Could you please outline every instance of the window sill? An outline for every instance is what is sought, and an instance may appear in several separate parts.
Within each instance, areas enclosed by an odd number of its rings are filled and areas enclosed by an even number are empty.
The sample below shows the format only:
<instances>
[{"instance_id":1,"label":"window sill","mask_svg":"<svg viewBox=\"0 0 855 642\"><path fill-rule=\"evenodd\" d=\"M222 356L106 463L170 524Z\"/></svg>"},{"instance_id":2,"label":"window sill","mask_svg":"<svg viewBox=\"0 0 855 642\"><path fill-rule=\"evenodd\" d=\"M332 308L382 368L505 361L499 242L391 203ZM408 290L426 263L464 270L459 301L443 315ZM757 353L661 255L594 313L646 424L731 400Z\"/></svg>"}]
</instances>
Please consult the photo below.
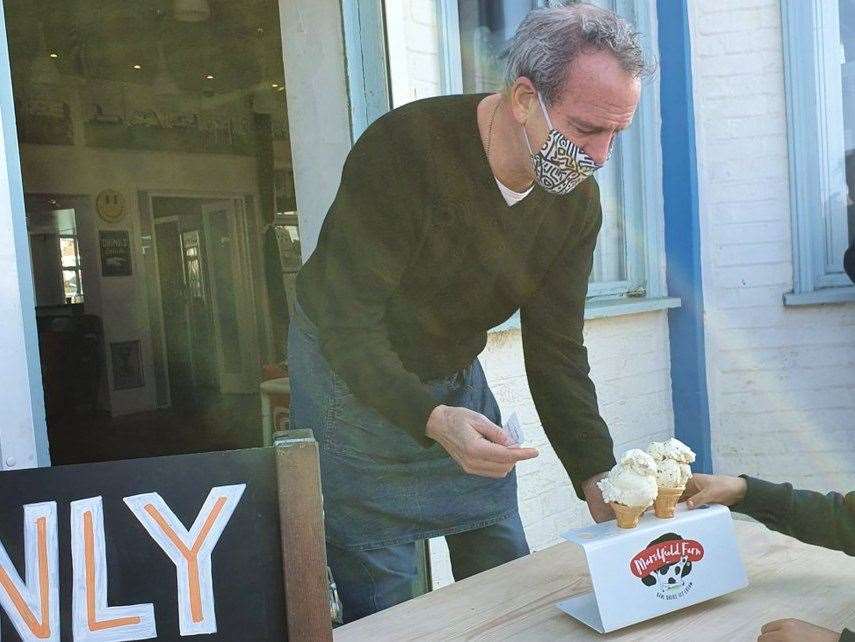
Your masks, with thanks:
<instances>
[{"instance_id":1,"label":"window sill","mask_svg":"<svg viewBox=\"0 0 855 642\"><path fill-rule=\"evenodd\" d=\"M812 292L802 293L788 293L784 294L783 299L784 305L790 307L855 302L855 286L848 286L846 287L823 288Z\"/></svg>"},{"instance_id":2,"label":"window sill","mask_svg":"<svg viewBox=\"0 0 855 642\"><path fill-rule=\"evenodd\" d=\"M588 301L585 308L585 320L643 313L681 307L681 299L673 297L662 297L658 298L625 298ZM518 312L502 324L491 329L490 332L501 332L520 328L520 316Z\"/></svg>"}]
</instances>

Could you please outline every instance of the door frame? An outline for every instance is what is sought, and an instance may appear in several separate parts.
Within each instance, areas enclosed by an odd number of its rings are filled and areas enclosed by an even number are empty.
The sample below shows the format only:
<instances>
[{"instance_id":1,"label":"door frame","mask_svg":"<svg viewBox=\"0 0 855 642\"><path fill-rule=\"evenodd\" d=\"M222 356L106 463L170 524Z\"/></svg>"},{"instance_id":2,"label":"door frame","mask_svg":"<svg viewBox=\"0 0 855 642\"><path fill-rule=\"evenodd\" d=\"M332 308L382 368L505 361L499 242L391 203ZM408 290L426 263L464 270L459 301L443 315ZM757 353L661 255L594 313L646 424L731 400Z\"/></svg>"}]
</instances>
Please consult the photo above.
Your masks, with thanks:
<instances>
[{"instance_id":1,"label":"door frame","mask_svg":"<svg viewBox=\"0 0 855 642\"><path fill-rule=\"evenodd\" d=\"M183 242L181 238L180 225L180 216L176 215L154 218L153 227L153 245L155 249L154 256L154 262L156 267L156 271L154 275L146 275L146 278L158 277L158 292L162 294L162 289L159 282L160 274L160 265L157 252L158 242L157 226L163 224L176 223L178 227L178 237L179 251L181 254L181 260L182 278L187 279L184 273L183 256ZM188 356L195 383L195 373L193 360L192 339L189 328L189 315L185 304L184 314L187 332L187 344L189 347ZM162 306L162 298L159 313L163 323L162 336L166 337L164 316ZM166 371L168 380L169 366L167 353ZM162 343L166 348L166 340ZM171 388L167 388L170 390L170 402L171 400Z\"/></svg>"},{"instance_id":2,"label":"door frame","mask_svg":"<svg viewBox=\"0 0 855 642\"><path fill-rule=\"evenodd\" d=\"M252 268L250 229L247 224L248 210L246 202L248 195L240 192L148 189L142 189L138 192L140 203L138 215L142 239L145 274L146 292L155 383L155 403L157 407L168 407L172 406L171 385L169 377L165 327L162 310L163 302L157 253L157 237L155 230L158 219L154 218L153 203L154 198L183 198L204 201L229 201L234 212L233 229L237 244L234 259L243 287L241 307L248 311L239 316L240 333L247 333L248 351L242 354L242 364L245 374L253 373L254 380L260 381L261 347L257 326L251 318L243 319L258 309L253 280L254 272ZM251 364L257 364L254 370L250 371ZM165 219L181 218L177 216Z\"/></svg>"},{"instance_id":3,"label":"door frame","mask_svg":"<svg viewBox=\"0 0 855 642\"><path fill-rule=\"evenodd\" d=\"M247 375L252 362L259 366L254 369L256 384L260 383L259 373L261 346L257 336L253 346L249 345L250 363L246 363L243 342L244 338L251 341L254 334L252 319L248 311L259 310L253 301L245 301L245 292L252 290L252 283L245 280L240 250L231 252L230 265L231 273L240 275L237 280L239 286L236 291L235 301L237 308L238 341L241 358L241 371L235 379L235 373L226 373L219 308L220 304L219 294L213 274L212 249L214 241L210 221L209 210L220 211L220 203L226 203L226 211L231 214L230 231L236 239L241 239L241 227L239 223L240 210L235 199L217 199L202 205L202 225L206 249L206 263L205 268L210 290L216 346L218 385L221 394L250 392L246 388Z\"/></svg>"}]
</instances>

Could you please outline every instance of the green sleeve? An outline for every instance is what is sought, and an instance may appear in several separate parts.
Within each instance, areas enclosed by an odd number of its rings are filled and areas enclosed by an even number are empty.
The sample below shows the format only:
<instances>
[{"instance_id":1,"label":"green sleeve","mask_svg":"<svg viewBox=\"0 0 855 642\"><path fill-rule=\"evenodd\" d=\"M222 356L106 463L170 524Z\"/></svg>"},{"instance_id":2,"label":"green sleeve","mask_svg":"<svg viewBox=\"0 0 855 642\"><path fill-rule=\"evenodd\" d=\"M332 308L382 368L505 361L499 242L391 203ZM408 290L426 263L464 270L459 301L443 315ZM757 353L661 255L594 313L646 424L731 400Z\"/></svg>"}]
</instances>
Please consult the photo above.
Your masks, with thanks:
<instances>
[{"instance_id":1,"label":"green sleeve","mask_svg":"<svg viewBox=\"0 0 855 642\"><path fill-rule=\"evenodd\" d=\"M354 146L346 159L339 189L322 227L320 243L325 244L323 308L314 320L318 326L322 353L356 398L411 434L425 448L433 443L425 434L427 418L438 403L418 377L406 369L390 344L383 319L387 302L398 286L403 273L416 253L421 236L420 209L402 185L401 174L406 165L399 162L394 130L382 118L374 122Z\"/></svg>"},{"instance_id":2,"label":"green sleeve","mask_svg":"<svg viewBox=\"0 0 855 642\"><path fill-rule=\"evenodd\" d=\"M800 540L806 543L841 551L855 557L855 492L851 492L845 496L835 492L824 494L807 490L797 490L789 483L776 484L743 475L747 483L747 491L743 502L733 506L733 510L753 517L771 529Z\"/></svg>"},{"instance_id":3,"label":"green sleeve","mask_svg":"<svg viewBox=\"0 0 855 642\"><path fill-rule=\"evenodd\" d=\"M593 179L588 179L586 188L590 194L586 205L575 210L581 218L579 233L573 233L538 291L521 309L521 325L525 366L532 397L547 436L570 477L578 497L583 500L582 483L594 475L608 471L615 463L612 438L599 412L595 387L589 376L590 367L583 339L584 314L588 283L593 263L593 254L602 220L599 192Z\"/></svg>"}]
</instances>

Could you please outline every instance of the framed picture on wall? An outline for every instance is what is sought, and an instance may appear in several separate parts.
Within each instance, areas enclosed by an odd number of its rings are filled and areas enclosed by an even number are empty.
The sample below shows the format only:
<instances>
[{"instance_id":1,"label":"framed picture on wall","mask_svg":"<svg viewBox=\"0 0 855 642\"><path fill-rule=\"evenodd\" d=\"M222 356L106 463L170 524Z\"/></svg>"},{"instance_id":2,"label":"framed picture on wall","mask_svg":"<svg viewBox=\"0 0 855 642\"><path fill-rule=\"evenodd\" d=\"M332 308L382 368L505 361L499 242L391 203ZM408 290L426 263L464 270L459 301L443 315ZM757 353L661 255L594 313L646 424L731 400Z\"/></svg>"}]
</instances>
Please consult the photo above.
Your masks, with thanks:
<instances>
[{"instance_id":1,"label":"framed picture on wall","mask_svg":"<svg viewBox=\"0 0 855 642\"><path fill-rule=\"evenodd\" d=\"M116 342L110 342L110 350L114 390L120 390L144 387L144 377L141 359L140 340L132 340L134 341Z\"/></svg>"},{"instance_id":2,"label":"framed picture on wall","mask_svg":"<svg viewBox=\"0 0 855 642\"><path fill-rule=\"evenodd\" d=\"M132 272L130 240L129 231L99 231L99 237L102 277L117 277L130 276Z\"/></svg>"}]
</instances>

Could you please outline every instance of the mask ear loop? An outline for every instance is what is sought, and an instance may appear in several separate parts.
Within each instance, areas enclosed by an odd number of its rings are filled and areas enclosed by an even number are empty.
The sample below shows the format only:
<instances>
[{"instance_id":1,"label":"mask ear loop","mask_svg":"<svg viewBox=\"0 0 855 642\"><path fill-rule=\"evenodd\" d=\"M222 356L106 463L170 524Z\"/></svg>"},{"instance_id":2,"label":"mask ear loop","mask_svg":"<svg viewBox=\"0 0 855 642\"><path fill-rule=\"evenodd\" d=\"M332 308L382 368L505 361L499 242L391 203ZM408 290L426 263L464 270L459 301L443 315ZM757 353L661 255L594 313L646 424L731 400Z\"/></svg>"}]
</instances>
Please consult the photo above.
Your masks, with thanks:
<instances>
[{"instance_id":1,"label":"mask ear loop","mask_svg":"<svg viewBox=\"0 0 855 642\"><path fill-rule=\"evenodd\" d=\"M537 92L538 100L542 110L544 116L548 126L551 131L555 129L553 125L550 117L541 96L540 92Z\"/></svg>"},{"instance_id":2,"label":"mask ear loop","mask_svg":"<svg viewBox=\"0 0 855 642\"><path fill-rule=\"evenodd\" d=\"M549 128L550 132L554 129L553 125L544 105L540 92L536 91L537 97L547 124ZM524 123L522 127L524 135L529 152L531 156L534 156L535 154L533 150Z\"/></svg>"},{"instance_id":3,"label":"mask ear loop","mask_svg":"<svg viewBox=\"0 0 855 642\"><path fill-rule=\"evenodd\" d=\"M535 154L531 146L529 138L524 124L522 125L521 125L526 143L529 151L530 156L535 156Z\"/></svg>"}]
</instances>

